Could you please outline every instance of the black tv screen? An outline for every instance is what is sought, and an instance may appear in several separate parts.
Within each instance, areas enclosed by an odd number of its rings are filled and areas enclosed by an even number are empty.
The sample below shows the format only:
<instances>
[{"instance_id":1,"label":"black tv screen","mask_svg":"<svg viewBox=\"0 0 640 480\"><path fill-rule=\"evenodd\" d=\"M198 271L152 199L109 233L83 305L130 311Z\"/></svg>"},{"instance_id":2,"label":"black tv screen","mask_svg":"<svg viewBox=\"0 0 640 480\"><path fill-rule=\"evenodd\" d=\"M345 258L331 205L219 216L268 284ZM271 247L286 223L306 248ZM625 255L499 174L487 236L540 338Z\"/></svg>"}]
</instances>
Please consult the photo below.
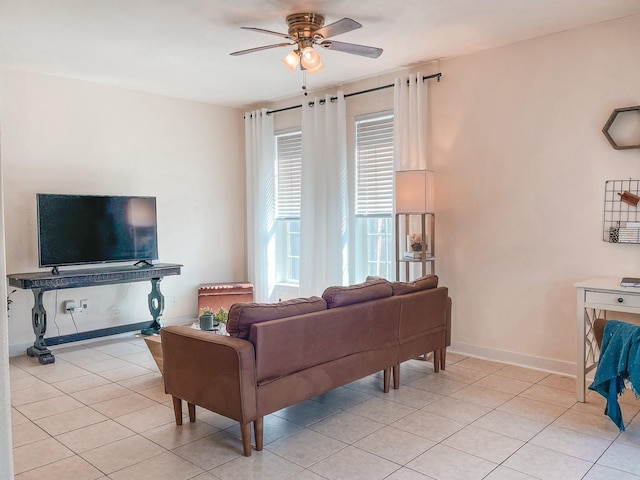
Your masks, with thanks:
<instances>
[{"instance_id":1,"label":"black tv screen","mask_svg":"<svg viewBox=\"0 0 640 480\"><path fill-rule=\"evenodd\" d=\"M112 262L141 261L154 260L158 259L156 201L155 197L46 194L38 193L37 198L37 210L39 267L51 267Z\"/></svg>"}]
</instances>

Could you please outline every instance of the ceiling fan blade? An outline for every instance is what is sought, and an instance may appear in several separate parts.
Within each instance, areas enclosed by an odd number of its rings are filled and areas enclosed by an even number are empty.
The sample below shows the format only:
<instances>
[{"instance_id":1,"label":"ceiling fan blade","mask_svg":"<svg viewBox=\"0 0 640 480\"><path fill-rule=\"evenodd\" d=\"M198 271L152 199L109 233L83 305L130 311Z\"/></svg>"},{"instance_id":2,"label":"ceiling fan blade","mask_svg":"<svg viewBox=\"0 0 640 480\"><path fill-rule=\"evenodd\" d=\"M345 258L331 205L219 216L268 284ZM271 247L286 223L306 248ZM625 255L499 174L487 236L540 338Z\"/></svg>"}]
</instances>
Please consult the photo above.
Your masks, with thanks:
<instances>
[{"instance_id":1,"label":"ceiling fan blade","mask_svg":"<svg viewBox=\"0 0 640 480\"><path fill-rule=\"evenodd\" d=\"M383 49L375 47L365 46L351 43L339 42L330 40L326 40L318 44L327 49L374 58L378 58L383 53Z\"/></svg>"},{"instance_id":2,"label":"ceiling fan blade","mask_svg":"<svg viewBox=\"0 0 640 480\"><path fill-rule=\"evenodd\" d=\"M321 35L324 39L331 37L339 35L362 27L361 24L349 18L344 18L335 22L325 26L313 32L314 35L317 34Z\"/></svg>"},{"instance_id":3,"label":"ceiling fan blade","mask_svg":"<svg viewBox=\"0 0 640 480\"><path fill-rule=\"evenodd\" d=\"M240 27L240 28L253 31L279 36L284 38L291 39L291 36L287 34L282 33L264 29L255 27Z\"/></svg>"},{"instance_id":4,"label":"ceiling fan blade","mask_svg":"<svg viewBox=\"0 0 640 480\"><path fill-rule=\"evenodd\" d=\"M230 55L235 56L243 55L264 50L275 48L289 46L294 45L296 44L286 43L278 43L280 44L275 44L258 47L243 50L230 53Z\"/></svg>"}]
</instances>

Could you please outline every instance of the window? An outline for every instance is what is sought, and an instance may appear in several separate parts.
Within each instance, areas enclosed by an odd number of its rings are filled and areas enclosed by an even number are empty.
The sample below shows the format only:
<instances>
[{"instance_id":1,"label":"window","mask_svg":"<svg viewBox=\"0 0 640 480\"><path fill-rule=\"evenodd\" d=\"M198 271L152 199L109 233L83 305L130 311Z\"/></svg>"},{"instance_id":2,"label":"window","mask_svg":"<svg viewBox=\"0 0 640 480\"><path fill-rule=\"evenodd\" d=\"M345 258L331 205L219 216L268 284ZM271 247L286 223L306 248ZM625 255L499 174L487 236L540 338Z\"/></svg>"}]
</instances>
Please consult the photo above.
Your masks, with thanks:
<instances>
[{"instance_id":1,"label":"window","mask_svg":"<svg viewBox=\"0 0 640 480\"><path fill-rule=\"evenodd\" d=\"M392 278L394 257L393 232L393 115L390 111L369 115L356 117L355 126L355 212L356 220L355 229L356 235L355 268L357 279L363 279L369 275L381 276L387 278Z\"/></svg>"},{"instance_id":2,"label":"window","mask_svg":"<svg viewBox=\"0 0 640 480\"><path fill-rule=\"evenodd\" d=\"M276 215L276 283L281 284L291 284L298 285L299 281L300 261L300 214L301 192L301 167L302 145L301 130L277 133L275 137L276 145Z\"/></svg>"}]
</instances>

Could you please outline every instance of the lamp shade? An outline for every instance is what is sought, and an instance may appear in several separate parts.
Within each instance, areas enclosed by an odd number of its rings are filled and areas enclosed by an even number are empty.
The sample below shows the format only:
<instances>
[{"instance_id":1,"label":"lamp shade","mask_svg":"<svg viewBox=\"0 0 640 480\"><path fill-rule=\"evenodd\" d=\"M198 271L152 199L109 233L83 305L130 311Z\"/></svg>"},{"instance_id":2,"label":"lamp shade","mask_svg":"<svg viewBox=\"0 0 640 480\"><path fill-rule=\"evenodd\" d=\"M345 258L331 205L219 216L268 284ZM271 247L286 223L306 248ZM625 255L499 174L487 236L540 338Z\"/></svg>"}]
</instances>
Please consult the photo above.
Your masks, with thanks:
<instances>
[{"instance_id":1,"label":"lamp shade","mask_svg":"<svg viewBox=\"0 0 640 480\"><path fill-rule=\"evenodd\" d=\"M297 67L300 62L300 58L298 52L297 54L297 50L295 50L291 52L283 59L282 58L282 63L293 72L295 72Z\"/></svg>"},{"instance_id":2,"label":"lamp shade","mask_svg":"<svg viewBox=\"0 0 640 480\"><path fill-rule=\"evenodd\" d=\"M319 54L314 50L312 46L308 46L302 49L300 59L301 59L301 63L304 68L308 70L312 70L321 64L321 59Z\"/></svg>"},{"instance_id":3,"label":"lamp shade","mask_svg":"<svg viewBox=\"0 0 640 480\"><path fill-rule=\"evenodd\" d=\"M406 171L397 171L395 175L395 191L396 213L427 213L434 212L434 172L426 170L408 170Z\"/></svg>"}]
</instances>

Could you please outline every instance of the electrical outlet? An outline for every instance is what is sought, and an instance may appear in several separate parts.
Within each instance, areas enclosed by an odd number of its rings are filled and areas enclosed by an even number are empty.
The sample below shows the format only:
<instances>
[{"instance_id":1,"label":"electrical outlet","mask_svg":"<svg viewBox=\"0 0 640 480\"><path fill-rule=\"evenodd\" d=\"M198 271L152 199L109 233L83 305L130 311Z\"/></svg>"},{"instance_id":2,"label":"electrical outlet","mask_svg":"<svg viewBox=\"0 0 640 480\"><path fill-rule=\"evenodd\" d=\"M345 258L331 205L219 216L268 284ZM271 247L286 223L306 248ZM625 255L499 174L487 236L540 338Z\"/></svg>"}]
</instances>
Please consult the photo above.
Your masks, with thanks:
<instances>
[{"instance_id":1,"label":"electrical outlet","mask_svg":"<svg viewBox=\"0 0 640 480\"><path fill-rule=\"evenodd\" d=\"M83 311L86 307L84 305L78 306L76 306L76 302L73 300L65 300L63 303L63 309L66 313L79 312ZM80 301L86 303L86 300Z\"/></svg>"},{"instance_id":2,"label":"electrical outlet","mask_svg":"<svg viewBox=\"0 0 640 480\"><path fill-rule=\"evenodd\" d=\"M80 305L83 311L86 311L88 307L88 300L86 299L82 299L84 300L80 300Z\"/></svg>"}]
</instances>

